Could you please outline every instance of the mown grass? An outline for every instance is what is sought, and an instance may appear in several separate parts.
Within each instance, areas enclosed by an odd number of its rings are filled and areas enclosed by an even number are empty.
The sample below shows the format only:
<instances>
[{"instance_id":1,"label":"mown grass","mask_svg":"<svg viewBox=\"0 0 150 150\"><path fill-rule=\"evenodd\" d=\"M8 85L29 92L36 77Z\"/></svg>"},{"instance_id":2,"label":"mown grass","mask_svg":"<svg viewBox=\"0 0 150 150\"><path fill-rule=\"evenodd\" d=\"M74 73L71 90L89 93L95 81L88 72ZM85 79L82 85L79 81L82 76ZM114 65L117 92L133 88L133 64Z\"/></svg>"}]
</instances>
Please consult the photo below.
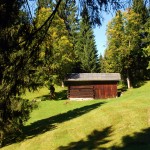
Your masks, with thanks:
<instances>
[{"instance_id":1,"label":"mown grass","mask_svg":"<svg viewBox=\"0 0 150 150\"><path fill-rule=\"evenodd\" d=\"M49 96L49 91L45 88L41 89L37 92L31 93L27 93L26 97L30 99L34 99L43 100L38 102L40 107L32 112L30 120L26 124L23 130L24 132L22 136L17 138L19 140L1 149L3 150L150 150L150 86L150 82L145 82L145 84L138 88L127 90L120 98L103 100L79 101L78 102L65 99L65 90L63 93L62 89L58 89L57 98L56 100L50 100L48 94Z\"/></svg>"}]
</instances>

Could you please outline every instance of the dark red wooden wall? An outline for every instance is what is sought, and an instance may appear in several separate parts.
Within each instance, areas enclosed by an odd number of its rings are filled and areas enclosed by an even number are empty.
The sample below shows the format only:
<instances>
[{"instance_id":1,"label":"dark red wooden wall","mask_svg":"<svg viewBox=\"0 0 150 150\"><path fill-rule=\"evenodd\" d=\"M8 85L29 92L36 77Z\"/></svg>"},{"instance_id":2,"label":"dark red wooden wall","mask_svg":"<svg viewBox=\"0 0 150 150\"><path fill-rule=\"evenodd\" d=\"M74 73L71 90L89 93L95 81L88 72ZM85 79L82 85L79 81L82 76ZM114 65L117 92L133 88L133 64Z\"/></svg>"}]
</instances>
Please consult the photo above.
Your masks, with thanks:
<instances>
[{"instance_id":1,"label":"dark red wooden wall","mask_svg":"<svg viewBox=\"0 0 150 150\"><path fill-rule=\"evenodd\" d=\"M117 84L103 84L101 85L95 85L94 87L95 95L95 99L104 98L112 98L117 96Z\"/></svg>"},{"instance_id":2,"label":"dark red wooden wall","mask_svg":"<svg viewBox=\"0 0 150 150\"><path fill-rule=\"evenodd\" d=\"M88 98L99 99L112 98L117 96L117 82L90 82L92 83L88 82L84 82L74 83L70 82L68 85L68 98Z\"/></svg>"}]
</instances>

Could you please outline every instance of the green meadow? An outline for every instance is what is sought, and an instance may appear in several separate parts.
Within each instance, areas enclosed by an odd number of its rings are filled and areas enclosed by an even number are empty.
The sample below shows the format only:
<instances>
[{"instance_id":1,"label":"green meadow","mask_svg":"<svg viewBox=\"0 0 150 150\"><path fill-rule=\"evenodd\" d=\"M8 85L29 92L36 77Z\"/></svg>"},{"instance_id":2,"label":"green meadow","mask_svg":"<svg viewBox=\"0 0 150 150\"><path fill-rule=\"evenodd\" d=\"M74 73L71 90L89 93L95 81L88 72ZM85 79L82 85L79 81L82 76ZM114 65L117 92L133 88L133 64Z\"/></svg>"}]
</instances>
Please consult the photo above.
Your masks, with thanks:
<instances>
[{"instance_id":1,"label":"green meadow","mask_svg":"<svg viewBox=\"0 0 150 150\"><path fill-rule=\"evenodd\" d=\"M101 100L77 101L71 101L67 100L66 95L67 90L56 86L56 99L52 100L49 99L49 92L47 88L42 88L37 91L33 93L27 92L24 97L30 100L34 99L37 100L38 108L33 111L29 120L23 129L23 133L14 140L1 149L4 150L150 150L150 81L144 83L144 84L137 88L130 89L124 92L121 97L117 98Z\"/></svg>"}]
</instances>

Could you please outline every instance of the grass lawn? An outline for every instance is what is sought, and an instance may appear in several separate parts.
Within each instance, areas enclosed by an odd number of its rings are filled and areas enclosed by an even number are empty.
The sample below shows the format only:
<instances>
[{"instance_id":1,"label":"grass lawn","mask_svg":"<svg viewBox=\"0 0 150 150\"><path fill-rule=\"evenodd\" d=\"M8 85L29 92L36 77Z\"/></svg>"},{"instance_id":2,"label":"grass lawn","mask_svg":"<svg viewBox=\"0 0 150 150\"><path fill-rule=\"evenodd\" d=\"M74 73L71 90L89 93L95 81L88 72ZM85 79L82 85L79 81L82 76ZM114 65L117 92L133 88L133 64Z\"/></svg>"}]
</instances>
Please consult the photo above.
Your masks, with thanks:
<instances>
[{"instance_id":1,"label":"grass lawn","mask_svg":"<svg viewBox=\"0 0 150 150\"><path fill-rule=\"evenodd\" d=\"M145 84L140 87L135 89L131 89L124 93L120 98L103 100L79 101L70 101L66 99L64 93L61 88L57 88L57 100L49 100L49 92L45 87L36 92L32 93L27 93L24 97L31 99L43 100L38 102L39 103L39 107L31 113L31 118L26 124L23 130L24 134L20 137L19 136L17 141L2 148L2 150L150 150L150 82L146 82Z\"/></svg>"}]
</instances>

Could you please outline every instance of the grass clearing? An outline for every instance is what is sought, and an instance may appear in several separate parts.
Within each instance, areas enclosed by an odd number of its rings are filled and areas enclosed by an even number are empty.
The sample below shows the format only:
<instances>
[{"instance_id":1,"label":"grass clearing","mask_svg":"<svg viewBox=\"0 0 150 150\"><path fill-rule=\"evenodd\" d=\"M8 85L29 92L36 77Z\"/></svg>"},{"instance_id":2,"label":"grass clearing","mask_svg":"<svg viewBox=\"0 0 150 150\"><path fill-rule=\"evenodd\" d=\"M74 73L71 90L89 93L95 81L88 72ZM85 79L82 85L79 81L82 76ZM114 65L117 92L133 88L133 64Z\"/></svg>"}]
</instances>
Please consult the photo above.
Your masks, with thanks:
<instances>
[{"instance_id":1,"label":"grass clearing","mask_svg":"<svg viewBox=\"0 0 150 150\"><path fill-rule=\"evenodd\" d=\"M147 82L139 88L131 89L126 92L124 92L122 97L114 99L101 100L81 101L70 101L64 98L64 94L65 95L61 88L57 88L58 92L57 97L58 100L49 100L48 98L49 92L45 87L36 92L32 93L27 93L25 97L31 99L39 99L39 108L35 110L31 113L31 117L24 128L24 133L22 138L17 142L9 145L2 148L2 150L69 150L150 150L150 91L149 93L150 86L150 82Z\"/></svg>"}]
</instances>

